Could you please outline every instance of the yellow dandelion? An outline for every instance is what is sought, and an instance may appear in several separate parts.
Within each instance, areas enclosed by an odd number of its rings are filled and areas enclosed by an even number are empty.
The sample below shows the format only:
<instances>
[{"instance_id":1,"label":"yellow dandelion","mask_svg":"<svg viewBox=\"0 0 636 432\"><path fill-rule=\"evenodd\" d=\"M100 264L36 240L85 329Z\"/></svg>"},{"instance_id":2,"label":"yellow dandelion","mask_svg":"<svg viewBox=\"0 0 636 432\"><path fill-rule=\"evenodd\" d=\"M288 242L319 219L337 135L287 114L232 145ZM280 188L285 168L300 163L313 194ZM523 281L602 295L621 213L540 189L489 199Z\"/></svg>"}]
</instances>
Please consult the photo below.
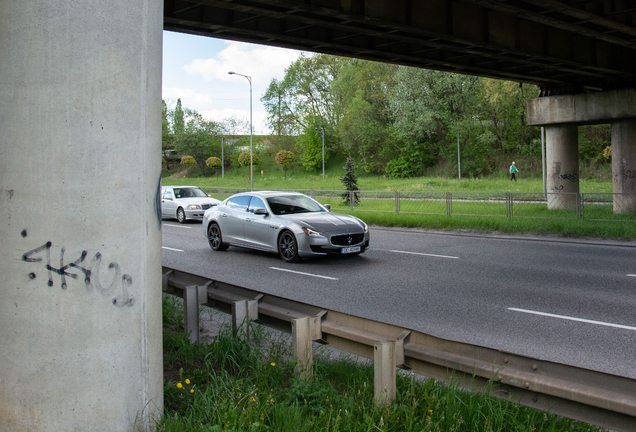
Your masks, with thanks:
<instances>
[{"instance_id":1,"label":"yellow dandelion","mask_svg":"<svg viewBox=\"0 0 636 432\"><path fill-rule=\"evenodd\" d=\"M181 388L184 386L180 383L181 382L177 383L177 388Z\"/></svg>"},{"instance_id":2,"label":"yellow dandelion","mask_svg":"<svg viewBox=\"0 0 636 432\"><path fill-rule=\"evenodd\" d=\"M274 403L274 399L270 399L270 402L273 403Z\"/></svg>"},{"instance_id":3,"label":"yellow dandelion","mask_svg":"<svg viewBox=\"0 0 636 432\"><path fill-rule=\"evenodd\" d=\"M430 413L434 412L432 410L428 410L429 414Z\"/></svg>"},{"instance_id":4,"label":"yellow dandelion","mask_svg":"<svg viewBox=\"0 0 636 432\"><path fill-rule=\"evenodd\" d=\"M255 401L257 400L253 397L252 396L252 401L256 402Z\"/></svg>"},{"instance_id":5,"label":"yellow dandelion","mask_svg":"<svg viewBox=\"0 0 636 432\"><path fill-rule=\"evenodd\" d=\"M188 379L186 379L185 382L186 384L190 384L190 380Z\"/></svg>"},{"instance_id":6,"label":"yellow dandelion","mask_svg":"<svg viewBox=\"0 0 636 432\"><path fill-rule=\"evenodd\" d=\"M276 365L275 361L274 363L273 361L271 364L272 367L275 367Z\"/></svg>"},{"instance_id":7,"label":"yellow dandelion","mask_svg":"<svg viewBox=\"0 0 636 432\"><path fill-rule=\"evenodd\" d=\"M194 393L194 389L192 389L191 388L190 393Z\"/></svg>"}]
</instances>

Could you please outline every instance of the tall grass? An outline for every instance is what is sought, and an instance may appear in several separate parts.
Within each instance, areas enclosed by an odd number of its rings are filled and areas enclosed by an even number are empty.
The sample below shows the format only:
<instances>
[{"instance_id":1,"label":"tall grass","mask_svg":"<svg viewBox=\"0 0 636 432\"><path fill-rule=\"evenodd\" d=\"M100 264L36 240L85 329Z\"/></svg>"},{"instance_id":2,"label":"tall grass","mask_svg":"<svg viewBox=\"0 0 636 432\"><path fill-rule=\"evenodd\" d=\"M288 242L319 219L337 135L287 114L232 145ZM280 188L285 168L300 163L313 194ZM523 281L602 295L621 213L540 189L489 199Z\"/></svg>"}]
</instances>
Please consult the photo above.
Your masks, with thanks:
<instances>
[{"instance_id":1,"label":"tall grass","mask_svg":"<svg viewBox=\"0 0 636 432\"><path fill-rule=\"evenodd\" d=\"M309 382L300 381L294 371L294 362L290 355L291 349L286 342L255 326L251 327L249 341L245 334L234 335L230 329L223 329L210 344L192 345L177 329L179 314L176 302L164 306L164 313L172 313L173 317L164 320L164 350L166 373L164 389L165 415L157 424L157 430L162 432L205 431L287 431L292 432L315 431L468 431L472 432L511 431L548 431L557 432L600 431L594 427L491 397L487 394L498 390L492 383L486 394L465 391L453 384L449 385L408 374L398 374L396 402L378 406L373 400L373 366L367 362L361 363L348 358L331 359L328 355L317 355L314 364L314 378Z\"/></svg>"}]
</instances>

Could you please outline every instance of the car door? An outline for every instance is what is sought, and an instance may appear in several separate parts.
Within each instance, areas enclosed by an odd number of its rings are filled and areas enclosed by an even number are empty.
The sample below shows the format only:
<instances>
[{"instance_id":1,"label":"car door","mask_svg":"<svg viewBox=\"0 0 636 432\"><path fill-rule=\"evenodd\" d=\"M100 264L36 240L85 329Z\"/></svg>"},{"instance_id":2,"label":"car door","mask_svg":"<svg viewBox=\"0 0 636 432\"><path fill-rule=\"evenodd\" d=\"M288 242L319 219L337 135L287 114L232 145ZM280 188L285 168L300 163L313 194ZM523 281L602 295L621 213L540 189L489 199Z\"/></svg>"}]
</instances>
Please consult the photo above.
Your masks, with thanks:
<instances>
[{"instance_id":1,"label":"car door","mask_svg":"<svg viewBox=\"0 0 636 432\"><path fill-rule=\"evenodd\" d=\"M244 244L245 242L244 237L245 221L247 214L247 208L252 197L249 195L238 195L227 200L225 206L220 211L219 223L224 241L237 244Z\"/></svg>"},{"instance_id":2,"label":"car door","mask_svg":"<svg viewBox=\"0 0 636 432\"><path fill-rule=\"evenodd\" d=\"M161 207L162 211L162 217L175 217L176 212L175 203L174 198L175 200L174 194L172 188L165 188L162 194L162 203Z\"/></svg>"},{"instance_id":3,"label":"car door","mask_svg":"<svg viewBox=\"0 0 636 432\"><path fill-rule=\"evenodd\" d=\"M260 197L253 196L251 200L247 211L245 227L245 238L246 244L256 248L268 250L276 251L276 237L278 231L271 221L272 217L271 212ZM254 211L257 208L262 208L268 211L268 215L259 214L255 214Z\"/></svg>"}]
</instances>

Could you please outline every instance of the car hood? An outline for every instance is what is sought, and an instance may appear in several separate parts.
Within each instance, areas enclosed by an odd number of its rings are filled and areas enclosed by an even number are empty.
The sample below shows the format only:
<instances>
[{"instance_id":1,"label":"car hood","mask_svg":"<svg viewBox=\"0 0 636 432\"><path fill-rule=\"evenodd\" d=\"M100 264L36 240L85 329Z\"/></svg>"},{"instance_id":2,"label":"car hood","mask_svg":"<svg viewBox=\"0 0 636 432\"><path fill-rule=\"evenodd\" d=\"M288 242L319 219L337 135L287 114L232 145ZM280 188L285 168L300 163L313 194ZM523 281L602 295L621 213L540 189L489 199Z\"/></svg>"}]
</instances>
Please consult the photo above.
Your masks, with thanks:
<instances>
[{"instance_id":1,"label":"car hood","mask_svg":"<svg viewBox=\"0 0 636 432\"><path fill-rule=\"evenodd\" d=\"M323 233L341 233L348 232L363 231L364 227L364 223L357 218L349 215L342 214L331 212L302 214L290 215L286 215L285 218L308 227L316 231Z\"/></svg>"},{"instance_id":2,"label":"car hood","mask_svg":"<svg viewBox=\"0 0 636 432\"><path fill-rule=\"evenodd\" d=\"M207 197L208 198L202 197L192 197L188 198L182 198L176 199L176 202L183 205L198 204L198 205L205 204L217 205L221 202L220 201L213 198Z\"/></svg>"}]
</instances>

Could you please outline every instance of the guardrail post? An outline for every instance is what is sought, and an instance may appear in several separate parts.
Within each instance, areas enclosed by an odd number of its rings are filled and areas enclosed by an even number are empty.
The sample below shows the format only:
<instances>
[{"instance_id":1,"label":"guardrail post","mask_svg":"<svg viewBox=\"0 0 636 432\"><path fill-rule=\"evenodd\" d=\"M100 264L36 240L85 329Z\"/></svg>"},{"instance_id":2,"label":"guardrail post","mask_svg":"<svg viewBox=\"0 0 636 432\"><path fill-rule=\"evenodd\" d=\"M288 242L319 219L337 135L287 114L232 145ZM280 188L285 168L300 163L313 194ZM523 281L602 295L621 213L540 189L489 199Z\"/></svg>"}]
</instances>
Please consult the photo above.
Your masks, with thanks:
<instances>
[{"instance_id":1,"label":"guardrail post","mask_svg":"<svg viewBox=\"0 0 636 432\"><path fill-rule=\"evenodd\" d=\"M234 301L232 305L232 324L234 335L239 332L244 333L249 337L249 325L252 320L258 319L258 300L241 300L237 301Z\"/></svg>"},{"instance_id":2,"label":"guardrail post","mask_svg":"<svg viewBox=\"0 0 636 432\"><path fill-rule=\"evenodd\" d=\"M187 286L183 289L184 312L184 330L185 334L192 343L198 344L200 340L199 331L199 287L195 285Z\"/></svg>"},{"instance_id":3,"label":"guardrail post","mask_svg":"<svg viewBox=\"0 0 636 432\"><path fill-rule=\"evenodd\" d=\"M395 191L395 205L396 213L399 214L400 210L400 198L399 191Z\"/></svg>"},{"instance_id":4,"label":"guardrail post","mask_svg":"<svg viewBox=\"0 0 636 432\"><path fill-rule=\"evenodd\" d=\"M506 193L507 201L507 215L510 219L513 215L513 201L512 194L509 192Z\"/></svg>"},{"instance_id":5,"label":"guardrail post","mask_svg":"<svg viewBox=\"0 0 636 432\"><path fill-rule=\"evenodd\" d=\"M300 374L300 379L304 381L309 381L313 376L313 372L312 367L313 363L312 340L311 324L312 320L308 317L297 318L292 320L292 335L293 357L297 360L296 367L296 372Z\"/></svg>"},{"instance_id":6,"label":"guardrail post","mask_svg":"<svg viewBox=\"0 0 636 432\"><path fill-rule=\"evenodd\" d=\"M446 214L447 216L451 216L452 214L452 193L450 192L446 192Z\"/></svg>"},{"instance_id":7,"label":"guardrail post","mask_svg":"<svg viewBox=\"0 0 636 432\"><path fill-rule=\"evenodd\" d=\"M577 218L582 218L582 195L579 193L577 193L576 197L577 201L576 205L577 209Z\"/></svg>"},{"instance_id":8,"label":"guardrail post","mask_svg":"<svg viewBox=\"0 0 636 432\"><path fill-rule=\"evenodd\" d=\"M222 189L220 186L218 189L218 199L221 200L222 200Z\"/></svg>"},{"instance_id":9,"label":"guardrail post","mask_svg":"<svg viewBox=\"0 0 636 432\"><path fill-rule=\"evenodd\" d=\"M580 216L583 220L585 217L585 210L584 206L585 198L583 193L580 194L581 198L580 207L581 212Z\"/></svg>"},{"instance_id":10,"label":"guardrail post","mask_svg":"<svg viewBox=\"0 0 636 432\"><path fill-rule=\"evenodd\" d=\"M174 272L171 271L166 272L168 273L162 274L162 292L168 292L169 287L168 289L169 276Z\"/></svg>"},{"instance_id":11,"label":"guardrail post","mask_svg":"<svg viewBox=\"0 0 636 432\"><path fill-rule=\"evenodd\" d=\"M354 210L355 202L354 196L354 192L352 191L349 192L350 196L350 210Z\"/></svg>"},{"instance_id":12,"label":"guardrail post","mask_svg":"<svg viewBox=\"0 0 636 432\"><path fill-rule=\"evenodd\" d=\"M386 341L384 342L376 342L374 345L374 400L379 404L384 404L395 400L396 396L396 360L395 351L396 341Z\"/></svg>"}]
</instances>

